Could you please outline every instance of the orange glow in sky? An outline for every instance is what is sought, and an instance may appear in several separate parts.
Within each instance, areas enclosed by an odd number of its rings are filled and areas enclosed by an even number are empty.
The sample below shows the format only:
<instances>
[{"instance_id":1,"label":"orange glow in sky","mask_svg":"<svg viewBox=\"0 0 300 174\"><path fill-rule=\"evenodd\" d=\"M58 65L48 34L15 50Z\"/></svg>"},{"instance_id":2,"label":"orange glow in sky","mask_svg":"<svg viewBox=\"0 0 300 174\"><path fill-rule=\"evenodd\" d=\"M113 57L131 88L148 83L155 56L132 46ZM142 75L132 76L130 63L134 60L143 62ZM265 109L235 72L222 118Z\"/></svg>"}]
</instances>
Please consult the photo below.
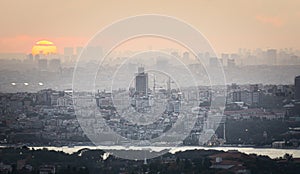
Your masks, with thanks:
<instances>
[{"instance_id":1,"label":"orange glow in sky","mask_svg":"<svg viewBox=\"0 0 300 174\"><path fill-rule=\"evenodd\" d=\"M57 52L62 54L64 47L82 47L92 38L95 33L114 22L127 17L145 14L160 14L174 17L184 21L192 25L196 28L210 41L216 52L223 53L236 51L240 48L254 49L259 48L291 48L300 49L300 14L299 10L300 0L279 1L269 0L260 1L262 0L243 1L233 0L222 1L194 0L185 1L179 0L143 0L127 0L119 1L115 0L105 1L87 1L81 0L69 2L69 1L52 0L50 4L45 1L27 0L25 1L5 1L1 2L0 11L0 23L1 27L0 38L0 53L16 52L29 53L33 44L42 38L46 38L54 42L57 47ZM119 32L124 32L121 28Z\"/></svg>"},{"instance_id":2,"label":"orange glow in sky","mask_svg":"<svg viewBox=\"0 0 300 174\"><path fill-rule=\"evenodd\" d=\"M57 54L57 47L53 44L55 43L46 40L42 40L37 42L36 43L32 48L32 54L34 55L41 54L46 55L53 54Z\"/></svg>"}]
</instances>

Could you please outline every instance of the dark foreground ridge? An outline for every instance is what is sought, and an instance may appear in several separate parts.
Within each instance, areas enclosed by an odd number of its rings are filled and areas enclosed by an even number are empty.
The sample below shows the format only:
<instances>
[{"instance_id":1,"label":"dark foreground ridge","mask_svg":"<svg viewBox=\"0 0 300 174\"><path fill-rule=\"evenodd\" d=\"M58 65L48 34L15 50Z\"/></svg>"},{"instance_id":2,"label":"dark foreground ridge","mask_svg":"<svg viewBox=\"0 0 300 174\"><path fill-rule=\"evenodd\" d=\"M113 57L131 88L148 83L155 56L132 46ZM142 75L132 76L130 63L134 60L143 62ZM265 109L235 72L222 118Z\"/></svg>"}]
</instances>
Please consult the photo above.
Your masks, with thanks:
<instances>
[{"instance_id":1,"label":"dark foreground ridge","mask_svg":"<svg viewBox=\"0 0 300 174\"><path fill-rule=\"evenodd\" d=\"M155 173L200 173L204 174L221 173L251 173L258 174L262 173L283 174L298 174L300 171L300 159L291 157L293 156L286 153L283 157L272 159L266 156L258 156L254 154L248 155L235 151L228 151L228 152L212 150L193 150L182 152L178 152L174 154L168 153L162 156L156 158L139 161L116 158L112 155L108 155L103 150L98 150L82 149L75 153L69 154L63 152L51 151L45 148L40 150L30 149L25 146L23 147L13 147L0 149L0 173L15 174L36 174L41 173L46 174L67 174L110 173Z\"/></svg>"}]
</instances>

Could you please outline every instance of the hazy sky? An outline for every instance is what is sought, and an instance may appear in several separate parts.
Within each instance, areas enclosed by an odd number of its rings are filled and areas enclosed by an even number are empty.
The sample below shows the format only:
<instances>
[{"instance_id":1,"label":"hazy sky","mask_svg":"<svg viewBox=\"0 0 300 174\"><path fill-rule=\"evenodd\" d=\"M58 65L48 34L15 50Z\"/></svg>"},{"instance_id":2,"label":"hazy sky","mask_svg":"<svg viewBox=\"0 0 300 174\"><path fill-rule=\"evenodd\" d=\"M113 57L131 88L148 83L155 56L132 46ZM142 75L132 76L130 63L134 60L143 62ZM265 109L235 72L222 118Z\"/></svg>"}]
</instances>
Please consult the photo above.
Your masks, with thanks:
<instances>
[{"instance_id":1,"label":"hazy sky","mask_svg":"<svg viewBox=\"0 0 300 174\"><path fill-rule=\"evenodd\" d=\"M292 47L300 50L300 0L253 0L249 1L239 0L152 0L107 0L103 1L97 0L88 1L82 0L53 0L49 1L41 0L1 0L0 5L0 52L24 52L29 53L33 44L38 40L43 39L47 39L56 43L61 54L64 46L82 46L99 30L103 27L117 20L134 15L149 13L168 15L176 17L185 21L196 27L206 36L218 53L235 51L239 48L287 48Z\"/></svg>"}]
</instances>

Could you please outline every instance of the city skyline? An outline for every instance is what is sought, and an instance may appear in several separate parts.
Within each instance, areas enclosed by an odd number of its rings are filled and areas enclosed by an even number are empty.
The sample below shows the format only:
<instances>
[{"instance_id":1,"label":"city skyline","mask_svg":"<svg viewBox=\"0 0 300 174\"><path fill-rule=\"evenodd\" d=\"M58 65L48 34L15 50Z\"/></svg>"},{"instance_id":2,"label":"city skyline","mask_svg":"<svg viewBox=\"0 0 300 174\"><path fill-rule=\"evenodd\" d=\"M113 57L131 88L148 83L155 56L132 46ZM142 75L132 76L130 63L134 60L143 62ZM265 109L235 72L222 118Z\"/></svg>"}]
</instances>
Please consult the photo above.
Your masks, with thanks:
<instances>
[{"instance_id":1,"label":"city skyline","mask_svg":"<svg viewBox=\"0 0 300 174\"><path fill-rule=\"evenodd\" d=\"M248 1L230 0L226 1L216 0L165 0L81 1L39 1L35 0L19 1L13 0L0 2L0 173L12 174L27 173L42 174L145 173L241 173L245 174L258 173L299 173L300 165L300 1L294 0L284 1L258 0Z\"/></svg>"}]
</instances>

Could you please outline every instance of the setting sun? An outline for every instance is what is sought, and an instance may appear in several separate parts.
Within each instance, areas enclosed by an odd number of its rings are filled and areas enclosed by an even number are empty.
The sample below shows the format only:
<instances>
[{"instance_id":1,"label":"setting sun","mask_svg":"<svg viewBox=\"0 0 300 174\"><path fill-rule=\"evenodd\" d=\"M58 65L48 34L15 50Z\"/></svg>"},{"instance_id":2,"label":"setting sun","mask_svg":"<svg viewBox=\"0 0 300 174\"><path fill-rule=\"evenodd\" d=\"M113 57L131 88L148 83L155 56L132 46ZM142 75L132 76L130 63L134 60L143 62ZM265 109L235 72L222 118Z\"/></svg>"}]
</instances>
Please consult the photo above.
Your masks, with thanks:
<instances>
[{"instance_id":1,"label":"setting sun","mask_svg":"<svg viewBox=\"0 0 300 174\"><path fill-rule=\"evenodd\" d=\"M33 55L42 54L46 55L51 54L56 54L57 52L57 47L53 44L55 43L46 40L42 40L37 42L36 43L32 48L32 53Z\"/></svg>"}]
</instances>

